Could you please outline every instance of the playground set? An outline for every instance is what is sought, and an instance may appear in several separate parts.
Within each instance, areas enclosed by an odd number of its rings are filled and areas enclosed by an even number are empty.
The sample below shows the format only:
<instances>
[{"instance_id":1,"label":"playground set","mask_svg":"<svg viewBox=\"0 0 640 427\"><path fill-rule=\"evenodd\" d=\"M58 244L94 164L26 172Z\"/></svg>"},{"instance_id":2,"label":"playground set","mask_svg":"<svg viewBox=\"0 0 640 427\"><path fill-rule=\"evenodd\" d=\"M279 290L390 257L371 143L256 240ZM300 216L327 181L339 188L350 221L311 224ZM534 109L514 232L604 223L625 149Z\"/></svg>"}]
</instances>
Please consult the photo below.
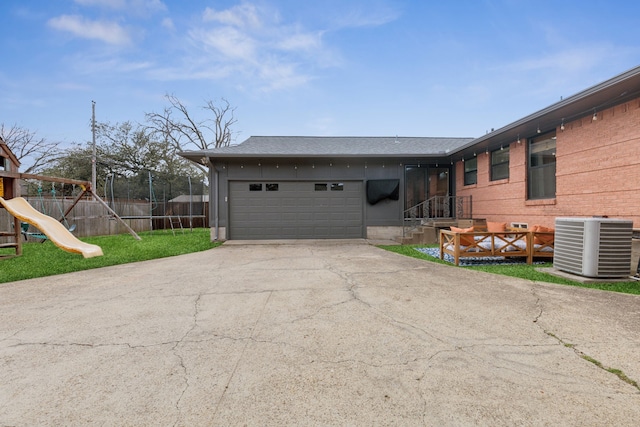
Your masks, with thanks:
<instances>
[{"instance_id":1,"label":"playground set","mask_svg":"<svg viewBox=\"0 0 640 427\"><path fill-rule=\"evenodd\" d=\"M94 191L90 182L86 181L32 174L19 173L20 162L0 137L0 206L8 211L13 217L13 223L10 230L0 230L0 237L4 237L9 242L0 242L0 248L14 248L16 257L22 255L22 237L30 234L43 239L47 238L60 248L68 252L81 254L86 258L103 255L102 250L99 246L83 242L72 235L73 227L68 227L63 224L66 217L78 202L86 196L90 196L97 202L107 209L111 216L120 222L134 238L141 240L136 232L111 209ZM32 179L56 183L75 185L79 186L82 190L71 205L62 214L59 220L40 212L31 206L24 198L20 197L20 190L19 181L25 179ZM28 224L38 228L39 233L28 233ZM0 255L0 259L6 256Z\"/></svg>"}]
</instances>

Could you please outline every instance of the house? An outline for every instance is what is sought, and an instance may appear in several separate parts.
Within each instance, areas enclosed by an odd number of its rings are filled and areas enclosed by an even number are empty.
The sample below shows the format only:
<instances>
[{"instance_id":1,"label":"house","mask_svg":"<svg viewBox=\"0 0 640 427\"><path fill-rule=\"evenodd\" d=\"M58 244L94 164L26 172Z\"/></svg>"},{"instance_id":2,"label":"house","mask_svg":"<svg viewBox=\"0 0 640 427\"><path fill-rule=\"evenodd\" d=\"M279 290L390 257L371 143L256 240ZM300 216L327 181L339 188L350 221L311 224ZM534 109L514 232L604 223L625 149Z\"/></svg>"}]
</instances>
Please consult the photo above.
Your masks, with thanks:
<instances>
[{"instance_id":1,"label":"house","mask_svg":"<svg viewBox=\"0 0 640 427\"><path fill-rule=\"evenodd\" d=\"M19 191L18 174L20 163L18 159L11 150L3 139L0 136L0 196L9 199L20 194Z\"/></svg>"},{"instance_id":2,"label":"house","mask_svg":"<svg viewBox=\"0 0 640 427\"><path fill-rule=\"evenodd\" d=\"M400 236L412 209L433 198L455 196L457 200L470 200L468 206L447 206L445 214L422 211L423 216L469 216L519 225L553 225L557 216L605 216L632 219L635 227L640 227L640 66L628 71L478 138L334 137L252 137L238 145L209 150L184 152L184 157L209 166L212 239L394 238Z\"/></svg>"},{"instance_id":3,"label":"house","mask_svg":"<svg viewBox=\"0 0 640 427\"><path fill-rule=\"evenodd\" d=\"M4 199L11 199L20 195L19 179L20 175L18 171L20 164L19 160L14 154L2 138L0 136L0 197ZM22 251L21 235L20 234L21 227L19 219L10 215L5 208L3 204L0 204L0 248L9 248L15 251L16 256L21 255ZM10 256L3 253L0 258Z\"/></svg>"},{"instance_id":4,"label":"house","mask_svg":"<svg viewBox=\"0 0 640 427\"><path fill-rule=\"evenodd\" d=\"M405 207L417 204L432 196L451 194L452 188L450 154L471 142L472 138L344 137L253 137L238 145L203 151L182 153L188 159L210 165L210 214L213 239L274 239L353 238L388 239L401 234Z\"/></svg>"}]
</instances>

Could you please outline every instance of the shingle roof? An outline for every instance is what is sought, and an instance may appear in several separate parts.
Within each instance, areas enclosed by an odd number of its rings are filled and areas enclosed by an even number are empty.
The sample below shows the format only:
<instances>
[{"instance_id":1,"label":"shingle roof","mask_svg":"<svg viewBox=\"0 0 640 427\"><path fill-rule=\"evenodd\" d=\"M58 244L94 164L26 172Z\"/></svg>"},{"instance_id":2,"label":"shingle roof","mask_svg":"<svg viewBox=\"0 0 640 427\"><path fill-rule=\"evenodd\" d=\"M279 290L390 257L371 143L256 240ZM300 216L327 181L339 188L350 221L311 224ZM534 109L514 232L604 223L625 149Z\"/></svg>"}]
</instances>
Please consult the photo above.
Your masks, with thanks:
<instances>
[{"instance_id":1,"label":"shingle roof","mask_svg":"<svg viewBox=\"0 0 640 427\"><path fill-rule=\"evenodd\" d=\"M252 136L240 144L227 147L201 151L192 151L181 153L185 158L198 159L202 157L223 158L246 157L362 157L445 156L449 153L471 142L473 138L403 137L325 137L303 136Z\"/></svg>"}]
</instances>

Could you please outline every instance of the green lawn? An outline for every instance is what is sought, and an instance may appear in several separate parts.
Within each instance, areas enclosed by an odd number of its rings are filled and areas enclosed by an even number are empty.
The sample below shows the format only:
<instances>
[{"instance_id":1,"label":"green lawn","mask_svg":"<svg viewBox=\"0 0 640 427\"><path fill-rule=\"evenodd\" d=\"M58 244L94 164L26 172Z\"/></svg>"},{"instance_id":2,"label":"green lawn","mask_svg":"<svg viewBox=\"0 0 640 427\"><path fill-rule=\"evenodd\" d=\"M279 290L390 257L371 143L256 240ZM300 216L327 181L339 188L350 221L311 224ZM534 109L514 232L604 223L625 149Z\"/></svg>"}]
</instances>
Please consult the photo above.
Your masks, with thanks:
<instances>
[{"instance_id":1,"label":"green lawn","mask_svg":"<svg viewBox=\"0 0 640 427\"><path fill-rule=\"evenodd\" d=\"M634 281L615 282L607 283L583 283L559 277L536 270L542 267L552 267L551 263L532 265L522 264L500 265L491 265L467 267L456 267L449 263L439 259L430 256L416 250L417 247L425 247L428 245L398 245L396 246L379 246L383 249L427 261L444 264L457 268L461 268L526 279L534 281L545 282L603 290L631 294L640 294L640 281Z\"/></svg>"},{"instance_id":2,"label":"green lawn","mask_svg":"<svg viewBox=\"0 0 640 427\"><path fill-rule=\"evenodd\" d=\"M48 240L43 243L33 242L23 243L23 255L19 257L7 258L0 258L0 283L54 275L71 272L166 257L207 250L216 247L221 243L211 243L209 229L201 228L192 231L176 232L175 236L169 231L157 230L152 233L139 233L141 240L136 240L129 234L80 238L83 241L101 246L104 256L85 259L79 254L69 253L61 250ZM14 250L0 249L0 255L15 254Z\"/></svg>"}]
</instances>

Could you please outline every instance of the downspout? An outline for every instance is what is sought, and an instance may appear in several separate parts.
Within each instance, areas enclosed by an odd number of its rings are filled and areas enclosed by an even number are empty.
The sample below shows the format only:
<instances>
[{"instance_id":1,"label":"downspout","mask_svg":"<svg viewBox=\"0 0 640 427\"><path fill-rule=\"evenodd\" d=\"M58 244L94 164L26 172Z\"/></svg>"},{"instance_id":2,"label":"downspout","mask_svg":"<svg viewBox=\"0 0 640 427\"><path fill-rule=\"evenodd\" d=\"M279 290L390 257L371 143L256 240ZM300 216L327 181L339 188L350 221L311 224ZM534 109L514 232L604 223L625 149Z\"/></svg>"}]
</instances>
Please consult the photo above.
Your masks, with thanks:
<instances>
[{"instance_id":1,"label":"downspout","mask_svg":"<svg viewBox=\"0 0 640 427\"><path fill-rule=\"evenodd\" d=\"M209 196L210 201L209 206L209 214L210 218L213 217L214 225L214 236L213 240L215 241L219 240L219 173L215 165L211 162L211 158L207 158L207 162L209 166L210 175L210 179L211 189L215 190L210 192Z\"/></svg>"},{"instance_id":2,"label":"downspout","mask_svg":"<svg viewBox=\"0 0 640 427\"><path fill-rule=\"evenodd\" d=\"M219 240L219 174L218 170L214 166L214 180L216 192L216 195L214 203L214 225L215 229L214 234L214 240L217 241Z\"/></svg>"}]
</instances>

